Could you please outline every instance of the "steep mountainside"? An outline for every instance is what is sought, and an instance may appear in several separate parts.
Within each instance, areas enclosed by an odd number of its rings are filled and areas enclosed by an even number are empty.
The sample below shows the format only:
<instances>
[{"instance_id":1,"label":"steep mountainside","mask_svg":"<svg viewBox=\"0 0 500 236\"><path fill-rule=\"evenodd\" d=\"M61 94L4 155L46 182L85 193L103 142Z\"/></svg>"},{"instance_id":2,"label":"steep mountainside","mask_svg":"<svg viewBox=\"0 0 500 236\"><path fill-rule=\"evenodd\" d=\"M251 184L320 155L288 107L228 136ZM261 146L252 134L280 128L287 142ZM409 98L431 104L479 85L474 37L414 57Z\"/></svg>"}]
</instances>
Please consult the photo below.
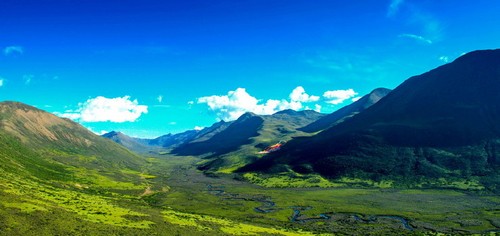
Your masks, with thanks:
<instances>
[{"instance_id":1,"label":"steep mountainside","mask_svg":"<svg viewBox=\"0 0 500 236\"><path fill-rule=\"evenodd\" d=\"M153 146L157 146L167 148L172 148L178 146L182 144L190 141L194 139L198 133L198 131L196 130L189 130L184 132L176 134L169 134L158 137L154 139L148 140L143 140L146 141L148 145Z\"/></svg>"},{"instance_id":2,"label":"steep mountainside","mask_svg":"<svg viewBox=\"0 0 500 236\"><path fill-rule=\"evenodd\" d=\"M122 145L132 151L139 153L160 153L164 152L169 149L176 147L182 144L190 141L197 137L198 131L196 130L189 130L184 132L176 134L169 134L165 135L152 139L135 138L126 135L120 132L113 131L102 135L102 137L109 139L117 143Z\"/></svg>"},{"instance_id":3,"label":"steep mountainside","mask_svg":"<svg viewBox=\"0 0 500 236\"><path fill-rule=\"evenodd\" d=\"M287 141L296 136L309 135L297 129L311 123L325 115L310 110L302 111L284 110L271 115L258 116L252 113L247 113L243 115L224 129L210 138L203 141L196 141L182 145L171 152L178 155L196 155L211 158L201 165L199 169L214 171L233 170L256 159L257 153L269 146L277 143L281 141Z\"/></svg>"},{"instance_id":4,"label":"steep mountainside","mask_svg":"<svg viewBox=\"0 0 500 236\"><path fill-rule=\"evenodd\" d=\"M500 50L486 50L468 53L453 62L418 76L410 78L373 106L350 119L309 138L301 138L294 140L283 147L281 152L272 155L242 169L244 171L253 170L282 171L290 168L299 172L318 172L324 175L335 177L349 175L377 178L387 176L411 178L420 176L436 178L446 176L450 177L489 176L481 179L483 182L494 181L486 184L492 188L498 185L498 175L500 160Z\"/></svg>"},{"instance_id":5,"label":"steep mountainside","mask_svg":"<svg viewBox=\"0 0 500 236\"><path fill-rule=\"evenodd\" d=\"M264 121L261 117L251 113L246 113L236 120L228 127L219 133L210 138L205 141L187 143L173 150L172 153L179 155L201 155L206 154L215 156L224 154L238 149L242 145L250 143L250 138L258 135L257 131L258 131Z\"/></svg>"},{"instance_id":6,"label":"steep mountainside","mask_svg":"<svg viewBox=\"0 0 500 236\"><path fill-rule=\"evenodd\" d=\"M200 142L208 140L217 134L221 132L231 125L233 123L231 122L219 121L221 122L216 123L209 127L205 128L201 130L194 136L190 142Z\"/></svg>"},{"instance_id":7,"label":"steep mountainside","mask_svg":"<svg viewBox=\"0 0 500 236\"><path fill-rule=\"evenodd\" d=\"M149 163L145 159L132 153L125 148L109 140L94 134L71 120L63 119L33 107L18 102L0 102L0 234L5 235L44 235L73 235L81 232L111 234L127 231L137 235L140 228L146 228L155 223L139 217L146 215L128 207L149 187L148 178L154 177L144 172Z\"/></svg>"},{"instance_id":8,"label":"steep mountainside","mask_svg":"<svg viewBox=\"0 0 500 236\"><path fill-rule=\"evenodd\" d=\"M126 149L106 139L99 137L76 123L68 119L60 118L54 115L24 104L15 102L2 102L0 105L0 131L5 135L17 140L27 148L47 156L64 163L78 163L85 166L93 166L98 168L121 167L132 168L136 169L145 164L144 159L132 153ZM68 157L66 156L76 156L81 155L94 156L96 160L91 162L83 161L79 161L75 158Z\"/></svg>"},{"instance_id":9,"label":"steep mountainside","mask_svg":"<svg viewBox=\"0 0 500 236\"><path fill-rule=\"evenodd\" d=\"M325 116L318 120L304 127L299 129L300 130L306 132L312 133L320 131L326 129L346 120L347 119L363 111L377 102L382 98L386 96L391 90L384 88L377 88L368 94L364 96L357 101L338 110L330 114Z\"/></svg>"},{"instance_id":10,"label":"steep mountainside","mask_svg":"<svg viewBox=\"0 0 500 236\"><path fill-rule=\"evenodd\" d=\"M152 148L148 146L148 140L144 140L128 136L120 132L112 131L105 134L101 135L103 137L111 140L125 147L130 150L138 153L142 153L147 151L151 149Z\"/></svg>"}]
</instances>

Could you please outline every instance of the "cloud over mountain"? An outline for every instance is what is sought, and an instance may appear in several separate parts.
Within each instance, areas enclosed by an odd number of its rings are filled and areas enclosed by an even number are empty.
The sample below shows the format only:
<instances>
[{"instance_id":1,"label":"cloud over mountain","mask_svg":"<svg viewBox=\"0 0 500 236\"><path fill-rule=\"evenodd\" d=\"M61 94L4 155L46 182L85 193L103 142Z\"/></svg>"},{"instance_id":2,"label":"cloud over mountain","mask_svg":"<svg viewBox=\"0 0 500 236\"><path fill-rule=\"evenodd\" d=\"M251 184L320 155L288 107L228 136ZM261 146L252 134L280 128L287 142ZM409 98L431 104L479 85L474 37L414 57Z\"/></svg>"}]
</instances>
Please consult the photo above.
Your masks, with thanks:
<instances>
[{"instance_id":1,"label":"cloud over mountain","mask_svg":"<svg viewBox=\"0 0 500 236\"><path fill-rule=\"evenodd\" d=\"M200 97L197 101L198 104L207 104L210 110L216 113L219 120L234 120L246 112L252 112L261 115L269 115L282 110L287 109L299 110L303 108L302 103L314 102L319 100L319 96L316 96L307 94L302 86L298 86L289 94L289 100L281 99L282 100L269 99L263 103L261 99L255 98L247 92L245 88L238 88L234 91L230 91L225 95L216 95Z\"/></svg>"},{"instance_id":2,"label":"cloud over mountain","mask_svg":"<svg viewBox=\"0 0 500 236\"><path fill-rule=\"evenodd\" d=\"M324 98L328 100L326 102L331 104L336 105L341 103L350 98L352 98L358 94L357 92L356 92L352 89L348 89L344 90L338 90L326 91L323 95Z\"/></svg>"},{"instance_id":3,"label":"cloud over mountain","mask_svg":"<svg viewBox=\"0 0 500 236\"><path fill-rule=\"evenodd\" d=\"M101 96L89 99L85 102L78 104L79 108L75 110L69 110L64 113L55 113L62 117L68 118L82 122L114 122L118 123L127 122L135 122L142 114L146 114L148 111L148 106L144 105L139 105L137 99L133 100L128 96L113 98L108 98Z\"/></svg>"}]
</instances>

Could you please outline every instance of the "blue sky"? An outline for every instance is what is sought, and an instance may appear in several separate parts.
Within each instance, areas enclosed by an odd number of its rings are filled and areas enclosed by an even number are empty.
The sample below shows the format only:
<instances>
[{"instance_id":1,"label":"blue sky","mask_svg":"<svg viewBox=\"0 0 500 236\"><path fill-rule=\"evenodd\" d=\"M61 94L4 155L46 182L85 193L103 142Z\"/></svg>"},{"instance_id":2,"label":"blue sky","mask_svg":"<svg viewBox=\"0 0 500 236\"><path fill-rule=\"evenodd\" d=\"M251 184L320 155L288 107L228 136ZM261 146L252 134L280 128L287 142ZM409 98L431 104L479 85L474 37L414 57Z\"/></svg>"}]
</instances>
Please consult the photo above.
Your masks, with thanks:
<instances>
[{"instance_id":1,"label":"blue sky","mask_svg":"<svg viewBox=\"0 0 500 236\"><path fill-rule=\"evenodd\" d=\"M330 113L378 87L394 88L410 76L420 74L448 62L469 51L499 47L500 31L498 27L500 2L482 0L468 1L394 0L366 1L306 0L176 1L129 0L83 1L61 0L1 0L0 5L0 101L11 100L23 102L62 116L71 118L96 132L119 130L134 136L152 137L210 125L220 119L230 120L247 111L269 114L285 108L319 110L324 113Z\"/></svg>"}]
</instances>

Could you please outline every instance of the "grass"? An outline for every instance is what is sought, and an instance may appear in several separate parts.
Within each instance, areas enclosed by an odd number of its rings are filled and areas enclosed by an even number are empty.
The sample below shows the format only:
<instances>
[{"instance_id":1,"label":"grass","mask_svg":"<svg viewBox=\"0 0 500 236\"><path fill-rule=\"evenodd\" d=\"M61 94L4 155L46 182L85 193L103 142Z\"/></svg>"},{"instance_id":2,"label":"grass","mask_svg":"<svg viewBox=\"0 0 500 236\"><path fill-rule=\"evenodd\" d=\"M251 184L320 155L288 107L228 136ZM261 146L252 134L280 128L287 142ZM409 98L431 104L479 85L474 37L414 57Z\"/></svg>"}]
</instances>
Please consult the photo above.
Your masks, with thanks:
<instances>
[{"instance_id":1,"label":"grass","mask_svg":"<svg viewBox=\"0 0 500 236\"><path fill-rule=\"evenodd\" d=\"M398 189L390 182L378 182L352 178L344 178L335 182L316 175L303 175L292 173L270 176L252 173L243 176L254 184L233 180L226 175L211 179L195 169L194 165L199 159L192 157L175 157L166 155L156 158L145 158L146 165L136 169L127 167L88 169L86 164L94 162L94 155L74 154L69 155L58 153L59 158L51 158L30 150L14 140L0 136L0 210L0 235L73 235L77 234L134 235L166 234L171 235L302 235L326 233L374 235L412 233L403 229L397 220L384 219L369 223L353 221L353 214L367 219L371 216L382 215L403 216L418 233L440 232L445 233L461 232L472 233L485 233L489 230L498 229L500 214L499 197L485 192L464 191L458 188L469 189L479 186L477 181L461 182L449 181L450 189ZM298 223L291 222L290 218L295 207L302 207L301 218L314 218L323 213L332 214L332 220L315 220ZM258 213L254 208L263 206L263 201L271 201L275 203L270 213ZM218 195L207 190L208 184L222 189L223 193ZM147 187L153 190L149 195L141 196ZM68 158L63 162L57 162L60 158Z\"/></svg>"},{"instance_id":2,"label":"grass","mask_svg":"<svg viewBox=\"0 0 500 236\"><path fill-rule=\"evenodd\" d=\"M18 208L24 212L30 212L40 210L51 210L55 208L61 208L67 211L75 213L79 215L84 219L89 221L113 225L127 227L146 228L153 223L149 221L131 221L126 217L135 216L146 216L145 214L120 207L112 203L112 199L102 196L75 191L72 189L66 189L58 188L45 184L26 179L19 178L14 175L7 175L4 172L1 177L3 181L0 182L0 186L5 194L3 199L10 199L4 207L13 207ZM5 182L5 178L9 180L9 184Z\"/></svg>"},{"instance_id":3,"label":"grass","mask_svg":"<svg viewBox=\"0 0 500 236\"><path fill-rule=\"evenodd\" d=\"M260 186L272 188L296 188L317 187L324 188L337 187L344 186L341 184L333 183L322 177L318 175L303 175L299 177L291 177L289 173L285 173L280 175L266 176L260 175L256 173L246 173L242 175L246 180L252 183L256 184Z\"/></svg>"},{"instance_id":4,"label":"grass","mask_svg":"<svg viewBox=\"0 0 500 236\"><path fill-rule=\"evenodd\" d=\"M270 228L237 222L221 218L204 215L185 213L178 212L171 210L167 210L162 212L166 221L172 224L183 226L192 227L198 230L207 232L214 231L220 231L226 234L233 235L257 235L261 234L274 235L284 235L288 236L303 235L317 235L310 232L298 231L293 232L288 230L274 228Z\"/></svg>"}]
</instances>

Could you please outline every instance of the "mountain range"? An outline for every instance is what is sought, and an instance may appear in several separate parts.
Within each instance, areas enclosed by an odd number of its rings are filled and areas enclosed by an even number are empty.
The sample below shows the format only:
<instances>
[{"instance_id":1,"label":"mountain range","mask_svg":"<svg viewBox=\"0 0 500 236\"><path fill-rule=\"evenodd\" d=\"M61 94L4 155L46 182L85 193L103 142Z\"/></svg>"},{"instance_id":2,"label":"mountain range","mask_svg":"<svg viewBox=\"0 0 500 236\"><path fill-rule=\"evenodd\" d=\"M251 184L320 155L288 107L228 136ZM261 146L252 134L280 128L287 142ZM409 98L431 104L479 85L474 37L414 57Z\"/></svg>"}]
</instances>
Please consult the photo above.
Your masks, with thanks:
<instances>
[{"instance_id":1,"label":"mountain range","mask_svg":"<svg viewBox=\"0 0 500 236\"><path fill-rule=\"evenodd\" d=\"M325 176L336 177L348 175L369 178L378 178L392 176L397 179L404 178L470 176L496 176L496 178L485 178L484 181L495 180L487 185L495 189L498 184L498 174L500 162L500 50L473 51L450 63L418 76L411 77L375 104L349 119L325 130L314 136L295 139L285 145L281 150L240 169L240 171L254 171L275 172L292 170L302 173L317 172Z\"/></svg>"},{"instance_id":2,"label":"mountain range","mask_svg":"<svg viewBox=\"0 0 500 236\"><path fill-rule=\"evenodd\" d=\"M3 102L0 106L1 133L6 143L13 143L31 152L42 153L48 162L104 169L119 167L139 170L145 162L143 158L115 144L120 144L137 153L169 153L180 156L194 156L203 158L198 168L207 172L231 173L258 172L271 174L288 172L303 173L316 173L332 178L344 176L377 179L409 180L423 178L482 176L498 176L500 141L500 50L484 50L469 53L460 57L453 62L439 67L424 74L412 77L393 90L381 88L374 90L357 101L330 114L325 115L309 110L302 111L286 110L270 115L261 115L246 113L233 122L220 122L201 130L191 130L178 134L169 134L153 139L133 138L119 132L111 132L102 136L115 142L98 137L71 120L59 118L30 106L15 102ZM276 143L285 143L278 151L264 155L259 152ZM497 186L499 181L494 178L484 178L489 186ZM92 161L75 158L82 155L99 157Z\"/></svg>"},{"instance_id":3,"label":"mountain range","mask_svg":"<svg viewBox=\"0 0 500 236\"><path fill-rule=\"evenodd\" d=\"M357 101L328 115L323 114L310 110L300 111L288 110L284 110L271 115L257 115L253 113L245 113L238 120L229 122L221 121L201 130L190 130L176 134L168 134L152 139L145 139L130 137L120 132L112 131L101 136L112 140L138 153L154 153L160 150L169 151L173 154L184 156L186 155L216 157L225 154L234 152L238 150L243 146L253 144L253 154L267 147L280 141L287 141L294 137L311 135L306 133L312 133L320 131L352 117L375 103L390 92L390 89L378 88L361 98ZM254 140L260 140L263 142L258 143Z\"/></svg>"},{"instance_id":4,"label":"mountain range","mask_svg":"<svg viewBox=\"0 0 500 236\"><path fill-rule=\"evenodd\" d=\"M409 181L424 178L464 178L470 176L498 176L500 141L500 50L482 50L465 54L452 62L420 75L412 77L393 90L377 88L357 101L330 114L325 115L311 111L300 111L286 110L270 115L258 115L247 112L234 122L221 122L200 131L186 131L190 135L179 134L181 138L172 139L175 135L166 136L167 145L157 142L153 145L168 147L171 154L182 156L197 156L206 159L199 163L199 169L209 172L220 172L225 173L242 172L281 173L292 172L305 174L316 173L332 178L346 176L375 179L384 178ZM264 156L258 152L281 141L286 143L277 151ZM141 145L152 145L151 141L138 140ZM496 189L497 181L486 184ZM120 143L128 143L125 137ZM487 181L496 178L483 178Z\"/></svg>"},{"instance_id":5,"label":"mountain range","mask_svg":"<svg viewBox=\"0 0 500 236\"><path fill-rule=\"evenodd\" d=\"M169 234L203 235L213 227L223 233L241 233L241 229L252 228L249 232L274 234L276 229L257 227L235 222L256 220L281 226L290 222L312 227L306 229L319 232L331 232L331 228L318 228L318 223L331 224L330 216L345 217L347 223L335 221L335 227L344 227L338 232L367 232L373 230L374 225L391 233L423 233L427 231L453 233L498 233L497 208L500 180L500 50L483 50L465 54L452 62L407 80L393 90L378 88L355 102L330 114L322 114L309 110L302 111L284 110L271 115L244 114L235 121L221 121L201 130L190 130L177 134L168 134L152 139L134 138L115 131L99 136L73 121L18 102L0 102L0 235L35 235L116 234L147 235L158 233ZM274 187L305 187L295 191L304 195L288 194L289 189L278 190ZM413 200L429 205L428 209L417 209L411 204ZM318 217L308 212L313 206L326 212ZM379 185L349 185L349 181L358 180ZM460 199L458 203L447 205L447 199ZM331 213L331 204L340 206L335 214ZM193 163L209 177L192 168ZM260 186L240 182L245 179ZM392 190L382 190L387 182ZM454 213L442 220L441 214ZM305 203L311 207L294 207ZM200 231L192 231L186 226L194 227ZM375 186L380 189L370 189L365 186ZM389 206L394 202L398 203L396 208ZM293 231L278 231L286 235ZM313 187L326 187L331 189L318 189Z\"/></svg>"}]
</instances>

